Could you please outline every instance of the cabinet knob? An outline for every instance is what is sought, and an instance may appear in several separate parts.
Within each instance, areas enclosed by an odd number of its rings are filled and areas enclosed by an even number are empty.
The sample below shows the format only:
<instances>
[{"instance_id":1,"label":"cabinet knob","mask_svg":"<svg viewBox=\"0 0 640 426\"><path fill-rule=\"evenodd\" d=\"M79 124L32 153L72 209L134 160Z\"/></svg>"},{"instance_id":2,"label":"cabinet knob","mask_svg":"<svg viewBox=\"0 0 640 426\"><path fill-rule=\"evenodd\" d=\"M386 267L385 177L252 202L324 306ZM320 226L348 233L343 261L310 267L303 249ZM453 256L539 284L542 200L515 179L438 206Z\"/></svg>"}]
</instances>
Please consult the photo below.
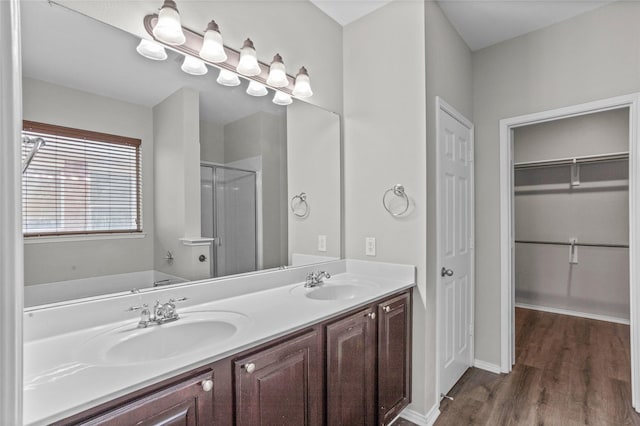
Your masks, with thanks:
<instances>
[{"instance_id":1,"label":"cabinet knob","mask_svg":"<svg viewBox=\"0 0 640 426\"><path fill-rule=\"evenodd\" d=\"M253 363L248 363L243 366L245 370L249 373L252 373L255 369L255 364Z\"/></svg>"},{"instance_id":2,"label":"cabinet knob","mask_svg":"<svg viewBox=\"0 0 640 426\"><path fill-rule=\"evenodd\" d=\"M386 305L388 306L384 306L383 308L383 310L385 313L389 313L391 310L390 306Z\"/></svg>"},{"instance_id":3,"label":"cabinet knob","mask_svg":"<svg viewBox=\"0 0 640 426\"><path fill-rule=\"evenodd\" d=\"M203 391L208 392L212 390L213 388L213 380L209 379L201 381L201 384Z\"/></svg>"},{"instance_id":4,"label":"cabinet knob","mask_svg":"<svg viewBox=\"0 0 640 426\"><path fill-rule=\"evenodd\" d=\"M374 320L376 317L376 316L375 312L370 312L369 314L368 312L368 317Z\"/></svg>"}]
</instances>

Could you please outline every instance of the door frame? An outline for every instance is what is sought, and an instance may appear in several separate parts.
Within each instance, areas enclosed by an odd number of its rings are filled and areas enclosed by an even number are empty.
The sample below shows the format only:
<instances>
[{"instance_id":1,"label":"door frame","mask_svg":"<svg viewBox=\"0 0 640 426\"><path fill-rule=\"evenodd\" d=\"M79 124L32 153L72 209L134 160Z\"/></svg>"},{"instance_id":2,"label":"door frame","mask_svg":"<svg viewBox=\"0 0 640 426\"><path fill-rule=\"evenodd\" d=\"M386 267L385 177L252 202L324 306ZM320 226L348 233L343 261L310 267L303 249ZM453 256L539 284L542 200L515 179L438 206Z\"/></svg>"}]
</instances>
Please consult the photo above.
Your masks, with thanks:
<instances>
[{"instance_id":1,"label":"door frame","mask_svg":"<svg viewBox=\"0 0 640 426\"><path fill-rule=\"evenodd\" d=\"M441 240L442 236L440 224L441 217L440 208L442 197L440 186L441 182L440 174L441 170L440 160L440 146L439 142L442 130L440 126L440 120L442 112L448 114L468 129L470 133L470 216L470 234L472 238L470 245L470 290L469 317L471 321L470 330L470 352L469 367L473 366L475 357L475 334L474 329L475 317L475 199L474 124L440 97L436 96L435 100L436 112L436 210L435 214L436 220L436 267L432 273L435 280L436 332L436 378L435 383L437 400L440 401L440 386L442 370L440 364L440 358L442 327L442 310L439 305L440 295L440 269L442 265L441 252Z\"/></svg>"},{"instance_id":2,"label":"door frame","mask_svg":"<svg viewBox=\"0 0 640 426\"><path fill-rule=\"evenodd\" d=\"M22 125L22 87L20 25L20 5L18 0L0 1L0 72L0 133L2 137L0 144L0 232L2 236L0 243L0 374L3 379L0 383L0 424L22 424L23 374L22 368L23 354L22 334L24 269L23 264L23 248L21 200L21 161L20 144Z\"/></svg>"},{"instance_id":3,"label":"door frame","mask_svg":"<svg viewBox=\"0 0 640 426\"><path fill-rule=\"evenodd\" d=\"M640 92L626 95L525 115L500 120L500 283L501 287L500 318L500 344L501 348L500 367L502 373L510 373L515 360L514 311L515 305L513 202L513 130L518 127L629 107L629 207L630 323L632 404L637 412L640 407L640 376L638 368L640 364L640 311L640 282L638 276L640 261L640 251L637 246L640 241L640 195L637 188L640 183L640 143L637 125L640 121Z\"/></svg>"}]
</instances>

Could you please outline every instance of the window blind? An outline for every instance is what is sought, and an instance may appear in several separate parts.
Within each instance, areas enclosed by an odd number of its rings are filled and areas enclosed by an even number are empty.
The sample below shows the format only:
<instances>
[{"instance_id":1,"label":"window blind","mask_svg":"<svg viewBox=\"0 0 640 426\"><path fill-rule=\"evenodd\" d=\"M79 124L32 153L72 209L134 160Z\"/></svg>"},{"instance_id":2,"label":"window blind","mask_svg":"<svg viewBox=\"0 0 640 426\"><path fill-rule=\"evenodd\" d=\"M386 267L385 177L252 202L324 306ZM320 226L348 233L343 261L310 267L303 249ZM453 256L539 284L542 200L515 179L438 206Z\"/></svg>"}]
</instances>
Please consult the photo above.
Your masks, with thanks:
<instances>
[{"instance_id":1,"label":"window blind","mask_svg":"<svg viewBox=\"0 0 640 426\"><path fill-rule=\"evenodd\" d=\"M23 126L22 151L23 161L32 152L36 138L44 140L22 177L22 196L23 232L25 236L42 236L129 232L142 232L141 209L141 175L140 140L119 136L34 122L25 121Z\"/></svg>"}]
</instances>

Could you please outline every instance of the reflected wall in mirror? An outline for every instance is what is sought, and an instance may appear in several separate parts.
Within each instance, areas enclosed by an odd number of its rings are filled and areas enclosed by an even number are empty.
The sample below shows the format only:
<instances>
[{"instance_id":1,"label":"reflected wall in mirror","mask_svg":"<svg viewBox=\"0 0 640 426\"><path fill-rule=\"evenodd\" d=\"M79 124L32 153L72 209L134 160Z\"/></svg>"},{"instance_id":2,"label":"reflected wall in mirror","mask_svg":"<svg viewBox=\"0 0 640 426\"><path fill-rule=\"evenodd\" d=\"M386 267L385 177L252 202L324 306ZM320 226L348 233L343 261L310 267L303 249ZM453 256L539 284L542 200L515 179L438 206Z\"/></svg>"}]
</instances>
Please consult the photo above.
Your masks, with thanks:
<instances>
[{"instance_id":1,"label":"reflected wall in mirror","mask_svg":"<svg viewBox=\"0 0 640 426\"><path fill-rule=\"evenodd\" d=\"M233 88L216 84L217 69L209 68L207 76L191 76L179 70L184 56L170 50L166 61L152 61L135 53L139 40L130 34L43 0L22 3L23 83L23 110L24 120L140 139L140 232L119 233L40 235L25 237L25 307L138 289L145 292L161 285L172 284L284 266L306 264L340 258L341 240L340 128L339 115L297 100L287 107L272 104L270 95L257 98L246 94L247 82ZM98 180L95 175L70 176L60 152L53 154L56 142L46 140L23 175L46 182L43 192L79 181L88 188L113 176L113 170L106 170ZM64 221L65 209L71 211L71 203L54 190L53 212L41 212L40 220ZM82 202L86 209L98 209L90 194L96 190L87 190ZM45 174L45 162L54 155L59 169ZM305 193L304 205L294 196ZM41 28L48 28L46 37L41 37Z\"/></svg>"}]
</instances>

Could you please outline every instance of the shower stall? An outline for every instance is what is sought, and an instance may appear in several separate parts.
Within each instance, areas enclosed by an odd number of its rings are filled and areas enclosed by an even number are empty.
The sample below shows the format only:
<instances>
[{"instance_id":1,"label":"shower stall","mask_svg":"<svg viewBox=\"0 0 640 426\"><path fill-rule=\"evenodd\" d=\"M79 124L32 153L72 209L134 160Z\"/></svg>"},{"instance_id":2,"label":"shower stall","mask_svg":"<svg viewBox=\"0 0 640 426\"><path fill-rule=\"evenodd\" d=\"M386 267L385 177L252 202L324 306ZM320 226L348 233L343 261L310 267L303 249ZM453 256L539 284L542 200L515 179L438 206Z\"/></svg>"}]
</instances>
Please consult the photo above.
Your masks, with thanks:
<instances>
[{"instance_id":1,"label":"shower stall","mask_svg":"<svg viewBox=\"0 0 640 426\"><path fill-rule=\"evenodd\" d=\"M201 164L201 212L202 236L214 239L211 248L211 276L216 277L254 271L258 268L257 195L257 179L255 171L219 165Z\"/></svg>"}]
</instances>

